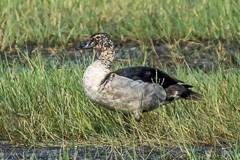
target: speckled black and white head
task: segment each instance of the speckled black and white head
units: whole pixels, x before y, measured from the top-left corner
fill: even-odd
[[[90,49],[92,48],[98,51],[114,50],[113,49],[114,46],[112,41],[111,40],[109,35],[105,33],[97,33],[95,34],[94,34],[79,47],[79,49]]]

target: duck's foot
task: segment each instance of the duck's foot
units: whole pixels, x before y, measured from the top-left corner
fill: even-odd
[[[131,133],[131,128],[132,128],[130,124],[130,120],[128,120],[132,117],[131,116],[130,114],[125,114],[123,115],[124,123],[124,127],[127,133]]]
[[[124,127],[127,133],[131,135],[134,135],[135,139],[141,139],[141,134],[139,129],[141,128],[141,124],[140,121],[141,117],[140,113],[138,114],[134,113],[133,112],[134,116],[136,122],[132,121],[131,123],[131,118],[132,118],[131,114],[124,114],[123,119],[124,117]]]

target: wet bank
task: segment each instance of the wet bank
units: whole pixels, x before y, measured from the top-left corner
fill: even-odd
[[[161,159],[187,159],[191,158],[212,159],[227,159],[231,158],[236,157],[236,154],[239,154],[239,147],[237,148],[233,146],[232,147],[228,145],[222,146],[184,146],[179,147],[163,145],[164,146],[156,146],[152,147],[148,146],[141,146],[141,145],[133,147],[129,146],[119,147],[101,147],[92,145],[90,146],[85,146],[63,147],[59,146],[45,147],[32,147],[32,148],[10,144],[5,140],[0,143],[0,159],[7,159],[11,160],[18,159],[37,159],[41,160],[50,159],[91,159],[95,160],[108,159],[146,159],[150,160]]]
[[[161,68],[163,67],[172,68],[176,67],[176,64],[181,64],[191,68],[197,69],[196,68],[206,71],[210,68],[215,67],[217,68],[218,65],[231,66],[240,66],[240,49],[238,44],[232,44],[228,43],[224,44],[209,42],[195,42],[179,40],[179,41],[173,44],[165,43],[157,43],[153,46],[149,46],[141,45],[135,43],[123,44],[116,44],[115,50],[116,56],[115,63],[125,66],[126,65],[135,65],[136,62],[141,64],[145,66],[151,66]],[[41,55],[45,59],[50,61],[54,61],[56,65],[60,66],[66,61],[71,60],[72,63],[88,63],[87,61],[97,57],[99,55],[91,50],[84,51],[75,49],[75,44],[67,49],[57,48],[46,48],[42,47],[32,46],[28,48],[18,48],[13,52],[9,54],[2,54],[0,58],[4,61],[8,61],[10,65],[14,61],[20,61],[25,62],[27,61],[26,57],[32,58]]]

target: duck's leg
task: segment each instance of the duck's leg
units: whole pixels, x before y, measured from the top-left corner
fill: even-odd
[[[135,137],[139,139],[141,137],[139,135],[140,133],[138,129],[141,128],[141,122],[140,124],[141,118],[141,113],[138,111],[133,111],[134,117],[137,123],[136,122],[135,131]]]
[[[139,138],[139,133],[138,128],[141,128],[140,122],[141,116],[140,112],[132,112],[132,114],[130,112],[129,114],[125,114],[123,115],[124,121],[124,125],[125,123],[124,127],[127,132],[127,133],[132,134],[134,134],[135,138],[139,139],[137,138]],[[131,117],[132,115],[133,113],[134,117],[137,123],[135,127],[131,122]]]
[[[124,126],[125,130],[129,133],[131,132],[131,127],[129,118],[130,119],[131,118],[131,114],[124,114],[123,116],[124,122]]]
[[[141,117],[141,113],[138,111],[133,111],[134,117],[136,121],[136,122],[140,123]]]
[[[124,123],[125,121],[127,128],[128,126],[128,131],[130,128],[130,123],[129,118],[131,118],[131,114],[129,112],[128,114],[124,114]],[[140,112],[136,111],[133,111],[133,114],[135,119],[138,124],[139,124],[141,119],[141,116]]]

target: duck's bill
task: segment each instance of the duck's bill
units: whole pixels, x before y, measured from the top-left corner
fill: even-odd
[[[81,45],[75,48],[79,50],[80,49],[92,49],[92,46],[90,44],[90,40],[85,41],[82,45]]]

